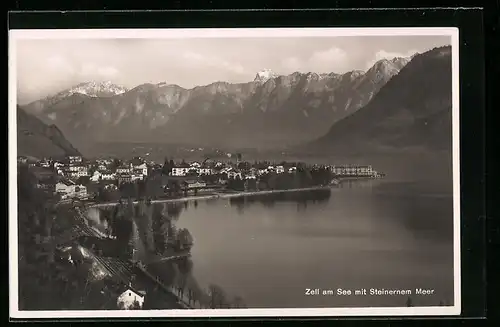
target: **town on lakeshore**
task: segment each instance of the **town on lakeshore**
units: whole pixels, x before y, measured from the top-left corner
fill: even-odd
[[[46,189],[60,196],[61,200],[68,200],[76,198],[80,200],[91,200],[99,202],[115,201],[124,198],[170,199],[182,196],[265,191],[288,190],[335,185],[342,179],[371,178],[381,178],[383,174],[374,170],[371,165],[309,165],[299,162],[244,161],[241,154],[235,154],[235,160],[223,161],[210,160],[186,162],[166,158],[162,164],[139,157],[135,157],[130,160],[122,160],[111,158],[105,158],[90,160],[77,156],[69,156],[65,158],[45,158],[41,160],[31,160],[24,156],[18,158],[19,165],[26,165],[40,177],[38,186]]]
[[[48,290],[43,285],[57,284],[55,299],[62,300],[57,305],[63,308],[128,309],[202,308],[241,308],[246,306],[240,296],[229,297],[220,286],[211,284],[208,289],[203,289],[194,281],[181,272],[190,265],[189,259],[194,240],[188,229],[176,228],[172,217],[179,202],[212,197],[228,197],[271,193],[314,190],[339,186],[343,179],[379,178],[384,176],[369,166],[343,166],[309,165],[298,162],[245,162],[240,154],[236,154],[233,160],[222,161],[210,160],[188,162],[166,159],[160,164],[137,157],[127,161],[113,158],[91,160],[78,156],[37,160],[22,156],[18,157],[18,186],[27,202],[19,200],[19,227],[25,231],[20,237],[22,256],[26,263],[22,277],[31,276],[45,294]],[[44,304],[26,294],[23,299],[28,307],[50,307],[49,300]],[[164,271],[167,262],[175,262],[181,274]],[[89,272],[96,281],[89,284],[86,276]],[[152,205],[153,200],[164,207],[159,210]]]

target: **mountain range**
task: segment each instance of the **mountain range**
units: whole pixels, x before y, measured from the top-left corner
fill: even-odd
[[[17,150],[18,156],[28,156],[38,158],[40,159],[46,157],[60,157],[68,155],[80,155],[79,151],[67,140],[59,129],[54,125],[47,125],[33,115],[26,113],[23,109],[18,106],[17,109]]]
[[[451,46],[436,48],[416,56],[395,76],[380,90],[366,106],[333,125],[325,135],[318,139],[303,146],[302,150],[330,152],[354,155],[373,153],[383,153],[389,151],[417,150],[450,151],[452,147],[452,75]]]
[[[391,60],[384,59],[377,62],[367,71],[352,71],[344,74],[328,73],[294,73],[284,76],[278,75],[269,70],[258,72],[254,80],[249,82],[232,84],[224,82],[218,82],[189,89],[166,83],[140,85],[130,90],[112,83],[84,83],[59,93],[23,106],[24,110],[37,116],[45,123],[57,125],[68,139],[79,148],[92,148],[93,143],[114,141],[131,142],[181,143],[202,146],[222,147],[271,148],[304,143],[320,137],[326,133],[332,125],[363,108],[412,58],[395,58]]]

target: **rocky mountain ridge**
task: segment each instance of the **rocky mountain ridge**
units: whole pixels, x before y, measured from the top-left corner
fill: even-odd
[[[62,91],[63,95],[36,101],[23,107],[27,111],[35,114],[45,122],[57,125],[74,144],[87,146],[99,141],[170,142],[180,141],[197,145],[235,147],[270,147],[301,143],[318,137],[325,133],[332,124],[351,114],[368,103],[379,90],[408,63],[409,58],[395,58],[391,60],[381,60],[366,72],[354,71],[343,74],[330,73],[322,74],[297,72],[281,77],[268,70],[260,71],[253,82],[231,84],[226,82],[218,82],[189,89],[166,83],[140,85],[128,91],[119,90],[115,95],[95,96],[96,92]]]

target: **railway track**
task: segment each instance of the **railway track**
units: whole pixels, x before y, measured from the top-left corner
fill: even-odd
[[[91,251],[87,251],[92,258],[94,260],[115,280],[124,284],[128,285],[139,273],[144,274],[136,267],[134,267],[132,263],[122,259],[111,257],[105,257],[99,256]],[[76,212],[75,219],[77,223],[70,232],[67,233],[64,237],[60,237],[52,243],[57,244],[55,245],[66,243],[81,236],[88,236],[100,238],[103,238],[103,235],[95,230],[87,224],[87,220],[79,207],[75,207]],[[184,301],[177,297],[172,290],[162,285],[162,288],[164,292],[164,302],[171,306],[182,308],[189,308]],[[144,286],[148,285],[155,286],[157,282],[150,280],[148,276],[142,276],[140,284]],[[172,260],[187,256],[190,254],[184,253],[183,254],[160,258],[159,262],[167,260]]]

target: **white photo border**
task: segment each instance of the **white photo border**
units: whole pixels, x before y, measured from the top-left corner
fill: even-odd
[[[183,317],[195,318],[208,317],[339,317],[432,316],[444,316],[461,315],[461,285],[460,208],[460,185],[459,102],[459,29],[454,27],[439,27],[423,28],[419,27],[389,28],[334,28],[216,28],[194,29],[59,29],[47,30],[39,29],[9,30],[9,53],[8,57],[9,69],[8,141],[9,193],[9,282],[10,317],[24,319],[49,318],[154,318]],[[16,41],[20,39],[107,39],[111,38],[144,39],[214,38],[279,37],[328,37],[351,36],[405,36],[407,35],[450,36],[452,55],[452,112],[453,206],[454,270],[454,306],[424,307],[383,307],[337,308],[255,309],[214,309],[121,310],[45,311],[21,311],[18,307],[18,272],[17,175],[17,155],[16,102],[17,96]]]

